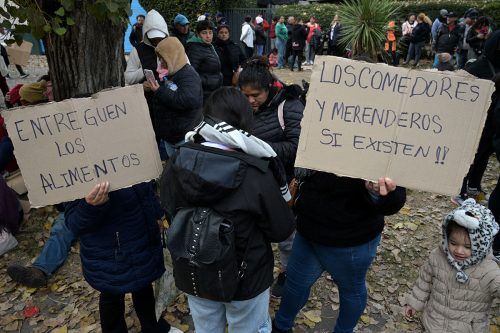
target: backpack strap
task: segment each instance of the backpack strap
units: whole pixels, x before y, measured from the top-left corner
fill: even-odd
[[[247,268],[247,260],[250,247],[252,241],[254,237],[254,233],[256,229],[255,224],[254,226],[251,230],[250,236],[248,239],[247,245],[239,268],[238,269],[238,275],[239,279],[241,279],[245,276],[245,272]]]
[[[279,104],[278,107],[278,117],[279,123],[283,131],[285,130],[284,110],[284,107],[286,100],[285,100]]]

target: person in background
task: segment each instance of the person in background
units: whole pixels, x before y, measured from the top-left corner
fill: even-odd
[[[295,19],[292,15],[287,18],[286,29],[287,27],[288,37],[286,46],[285,57],[285,65],[289,65],[291,61],[292,51],[292,32],[293,26],[295,23]]]
[[[160,61],[160,67],[169,74],[161,79],[160,83],[148,80],[144,83],[150,90],[154,92],[153,105],[156,122],[154,125],[155,131],[161,138],[166,152],[169,158],[175,153],[176,145],[183,143],[186,133],[200,123],[202,117],[201,113],[203,97],[202,83],[199,76],[193,67],[188,63],[186,54],[179,40],[175,38],[168,38],[160,42],[156,48],[156,52]]]
[[[19,230],[20,225],[24,217],[23,211],[15,192],[7,186],[5,179],[0,174],[0,257],[7,252],[16,247],[18,243],[15,236]],[[2,159],[3,149],[3,140],[0,138],[0,164]]]
[[[130,34],[129,39],[130,42],[133,47],[137,47],[142,40],[143,38],[143,30],[142,30],[145,18],[145,16],[141,14],[142,15],[137,15],[136,19],[136,23],[132,26],[132,30]]]
[[[426,17],[424,13],[420,13],[417,18],[417,24],[412,30],[410,41],[410,46],[407,57],[404,63],[405,65],[409,64],[411,60],[414,60],[413,66],[418,68],[422,50],[426,42],[428,41],[431,28],[429,24],[425,22],[425,17]]]
[[[276,37],[276,47],[278,51],[278,69],[282,69],[285,67],[286,57],[286,50],[289,37],[288,29],[284,22],[285,22],[284,16],[281,16],[278,21],[275,27]]]
[[[467,174],[463,181],[460,194],[452,198],[452,202],[459,205],[468,198],[474,198],[478,203],[488,199],[488,194],[483,191],[481,184],[483,175],[486,170],[490,156],[494,152],[493,147],[493,139],[495,131],[494,112],[496,104],[491,102],[487,115],[484,128],[483,128],[476,154]],[[500,72],[500,30],[496,30],[488,39],[485,44],[483,56],[473,62],[467,64],[465,70],[478,78],[488,80],[494,80],[496,75]],[[496,95],[495,92],[492,96],[492,102]]]
[[[438,71],[454,71],[455,69],[452,63],[451,62],[452,57],[451,56],[449,53],[440,53],[438,56],[438,60],[439,62],[437,67]]]
[[[438,54],[443,52],[448,53],[453,57],[458,48],[459,43],[460,39],[461,31],[456,22],[457,20],[457,16],[454,12],[450,12],[447,16],[446,22],[441,25],[437,33],[435,41],[432,46],[436,53],[433,68],[437,68],[438,60]]]
[[[203,100],[205,101],[212,92],[223,85],[223,76],[221,72],[221,63],[217,53],[212,43],[213,39],[213,31],[211,22],[205,20],[198,23],[196,27],[196,35],[187,41],[187,48],[186,53],[191,64],[201,78],[203,90]]]
[[[292,30],[291,39],[292,43],[291,44],[292,51],[291,60],[289,66],[290,70],[293,72],[296,59],[297,59],[298,71],[302,71],[301,64],[305,46],[306,46],[307,30],[304,26],[302,21],[297,22],[294,20],[292,24],[291,32]]]
[[[159,80],[159,74],[157,70],[158,66],[158,60],[155,51],[155,47],[165,38],[169,36],[168,26],[163,17],[155,10],[152,10],[147,13],[143,28],[143,40],[137,47],[132,49],[127,62],[127,66],[124,75],[126,84],[130,85],[139,83],[143,83],[146,79],[144,70],[151,70],[156,80]],[[156,123],[155,116],[153,112],[153,97],[154,93],[150,90],[146,89],[144,93],[148,106],[149,112],[153,127]],[[162,146],[158,133],[155,133],[159,148],[161,160],[167,159],[166,152],[161,148]]]
[[[404,36],[410,37],[412,32],[413,28],[417,25],[416,18],[415,14],[412,13],[408,15],[407,19],[402,25],[402,37],[406,37]]]
[[[494,119],[495,131],[493,137],[493,147],[496,155],[496,159],[500,161],[500,73],[498,73],[494,76],[493,80],[495,84],[495,91],[492,97],[492,105],[494,105],[493,115]],[[495,188],[491,194],[488,203],[488,207],[494,215],[496,221],[500,221],[500,174]],[[500,263],[500,232],[495,237],[493,244],[493,254]]]
[[[278,51],[275,47],[274,50],[273,48],[269,54],[268,53],[268,58],[270,67],[277,67],[278,63]]]
[[[458,208],[446,215],[442,224],[442,245],[432,251],[426,263],[421,267],[419,275],[411,294],[406,297],[405,315],[410,318],[414,316],[417,311],[423,311],[422,322],[426,332],[433,333],[455,333],[490,332],[489,318],[494,298],[500,298],[500,269],[491,254],[491,246],[494,236],[499,232],[499,227],[490,211],[477,203],[472,199],[468,199]]]
[[[263,18],[259,16],[258,15],[255,19],[255,24],[256,22],[255,29],[255,42],[254,42],[256,50],[256,54],[259,56],[263,56],[265,46],[267,42],[266,34],[263,27]]]
[[[228,26],[228,22],[227,20],[221,12],[217,12],[215,18],[216,16],[216,23],[215,21],[216,27],[217,27],[221,25],[225,25]]]
[[[7,45],[6,41],[11,39],[12,38],[12,34],[9,30],[4,27],[0,27],[0,43],[4,49]],[[21,65],[15,64],[15,66],[20,76],[19,78],[23,79],[29,76],[29,74],[25,72]],[[4,55],[4,50],[2,50],[2,56],[4,56],[4,59],[7,66],[9,66],[9,62],[8,59],[5,59],[7,55],[6,49],[5,49],[5,53]],[[10,74],[6,74],[6,78],[10,78]]]
[[[313,16],[311,16],[309,21],[306,25],[307,31],[307,35],[305,47],[305,55],[306,59],[303,65],[312,65],[314,61],[315,54],[315,50],[312,44],[312,41],[315,34],[316,30],[321,30],[321,29],[320,25],[316,22],[316,18]]]
[[[398,59],[397,55],[396,50],[397,43],[395,30],[396,26],[396,22],[394,21],[389,21],[387,27],[386,36],[386,40],[384,48],[385,51],[391,55],[392,61],[392,65],[397,67],[398,63]]]
[[[279,19],[280,18],[276,16],[272,18],[272,22],[269,30],[269,34],[268,36],[270,40],[270,48],[272,51],[275,47],[276,49],[276,24],[278,23]]]
[[[343,55],[339,40],[341,35],[342,27],[342,26],[339,19],[339,15],[337,14],[336,13],[332,21],[329,31],[327,32],[328,42],[328,49],[327,54],[330,55],[341,57]]]
[[[441,9],[439,13],[439,17],[436,18],[433,23],[431,28],[432,40],[433,45],[436,41],[438,33],[441,27],[441,25],[447,21],[448,11],[445,9]]]
[[[171,35],[177,37],[184,47],[185,49],[187,44],[187,40],[191,38],[194,34],[190,29],[190,24],[189,20],[185,16],[181,14],[177,14],[175,18],[174,17],[173,28],[171,32]]]
[[[483,53],[486,41],[490,36],[492,32],[490,27],[491,23],[488,18],[483,16],[478,18],[474,23],[469,30],[467,34],[466,41],[469,45],[468,54],[468,60],[475,59],[479,58]]]
[[[240,41],[243,45],[246,53],[246,58],[250,58],[253,54],[254,50],[254,46],[255,32],[252,26],[251,27],[251,22],[252,18],[250,16],[246,16],[242,25],[242,32],[240,37]]]
[[[464,69],[466,64],[468,60],[468,53],[470,49],[470,46],[467,41],[467,37],[470,30],[472,26],[476,21],[479,15],[479,13],[476,9],[472,8],[465,12],[464,17],[464,22],[460,23],[463,33],[462,33],[458,51],[457,50],[458,60],[457,65],[458,69]]]
[[[220,25],[217,30],[218,32],[217,37],[214,43],[215,48],[219,57],[221,65],[221,70],[223,77],[223,86],[229,86],[233,85],[233,79],[235,75],[239,69],[241,64],[243,64],[246,58],[241,49],[237,44],[230,39],[230,27],[226,25]]]

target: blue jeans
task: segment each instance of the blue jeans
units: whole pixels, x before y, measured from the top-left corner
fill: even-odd
[[[227,322],[229,333],[271,333],[272,328],[269,313],[269,304],[270,294],[269,289],[267,289],[257,296],[251,299],[242,301],[235,301],[224,303],[209,300],[190,295],[188,295],[188,301],[196,332],[197,333],[224,333]]]
[[[438,54],[437,52],[435,55],[435,56],[432,68],[437,68],[439,63]]]
[[[288,263],[284,294],[282,298],[280,307],[275,318],[275,324],[279,330],[287,330],[293,327],[295,318],[298,313],[308,300],[311,287],[325,270],[331,275],[339,290],[340,305],[339,313],[334,330],[335,333],[351,333],[356,325],[366,306],[367,297],[366,280],[366,274],[375,256],[381,238],[380,234],[372,240],[362,245],[350,247],[329,247],[308,241],[297,232],[295,237],[291,255]]]
[[[278,68],[283,68],[285,65],[285,57],[286,45],[286,41],[284,41],[278,38],[276,38],[276,47],[278,50]]]
[[[64,264],[70,250],[72,242],[76,239],[75,235],[67,228],[64,218],[64,213],[60,213],[55,220],[51,229],[49,238],[45,243],[41,253],[36,259],[32,266],[41,270],[49,276],[55,272],[58,268]]]
[[[264,51],[264,46],[266,45],[256,45],[256,52],[258,56],[262,56]]]

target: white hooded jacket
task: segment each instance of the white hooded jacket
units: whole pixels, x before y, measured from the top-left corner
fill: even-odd
[[[125,81],[127,85],[136,84],[142,82],[145,78],[139,56],[136,48],[133,48],[129,56],[127,63],[127,67],[125,73]],[[154,48],[147,36],[147,32],[154,29],[164,32],[169,37],[168,27],[166,22],[162,16],[155,10],[152,10],[148,12],[144,22],[143,29],[143,41],[141,42],[153,48]]]
[[[242,26],[242,32],[239,40],[245,43],[247,47],[253,48],[254,46],[255,32],[249,23],[245,22]]]

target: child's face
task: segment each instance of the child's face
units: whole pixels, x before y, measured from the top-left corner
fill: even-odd
[[[471,244],[469,236],[467,232],[455,230],[449,235],[448,240],[448,247],[449,251],[455,260],[459,261],[463,261],[470,257],[472,254]]]

